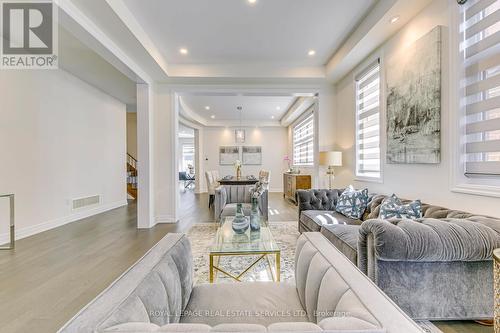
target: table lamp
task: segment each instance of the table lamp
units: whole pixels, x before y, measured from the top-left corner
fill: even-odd
[[[328,166],[328,169],[326,174],[329,176],[329,189],[331,189],[334,176],[334,167],[337,166],[342,166],[342,152],[338,151],[331,151],[327,152],[320,152],[320,157],[319,159],[320,165],[324,166]]]

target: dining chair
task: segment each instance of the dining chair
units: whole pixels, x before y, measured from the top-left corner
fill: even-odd
[[[270,176],[270,171],[266,170],[260,170],[258,180],[264,183],[265,183],[265,187],[268,191],[269,188]]]
[[[215,171],[206,171],[205,173],[209,198],[209,208],[213,205],[215,197],[215,190],[219,185],[218,178],[219,180],[219,175],[218,171],[214,170]]]

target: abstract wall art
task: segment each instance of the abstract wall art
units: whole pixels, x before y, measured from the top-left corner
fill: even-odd
[[[386,65],[387,127],[387,163],[394,164],[400,163],[409,164],[433,164],[440,163],[441,145],[441,27],[437,26],[431,31],[409,46],[398,52],[388,60]]]

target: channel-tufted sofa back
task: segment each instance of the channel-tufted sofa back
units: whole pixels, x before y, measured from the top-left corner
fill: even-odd
[[[250,190],[256,186],[252,185],[224,185],[225,191],[227,198],[226,203],[250,203],[251,201],[251,197]]]
[[[115,325],[128,322],[143,322],[161,325],[179,322],[180,317],[188,302],[193,288],[193,274],[192,257],[190,243],[187,237],[181,234],[169,234],[147,253],[148,260],[140,260],[128,270],[86,307],[82,310],[67,324],[59,332],[89,332],[100,331]]]
[[[313,189],[311,190],[299,190],[297,191],[299,206],[299,213],[304,210],[334,210],[338,199],[344,190],[345,189],[334,189],[330,190],[322,189]]]
[[[298,238],[295,259],[295,276],[297,292],[301,303],[310,321],[316,323],[326,320],[338,323],[342,322],[344,326],[358,329],[362,331],[377,331],[383,328],[389,332],[419,332],[420,330],[399,308],[364,275],[340,252],[334,249],[332,245],[322,234],[315,232],[305,232]],[[389,315],[384,309],[394,308],[398,309]]]
[[[302,211],[307,210],[317,210],[334,211],[338,200],[344,189],[332,189],[331,190],[323,189],[301,190],[297,191],[299,199],[299,216]],[[454,210],[438,206],[422,203],[422,210],[423,218],[445,219],[468,219],[472,221],[479,222],[490,217],[477,215],[458,210]],[[373,193],[369,193],[369,202],[366,210],[361,219],[363,221],[371,219],[376,219],[379,217],[380,207],[384,199],[388,197],[387,195]],[[408,203],[413,200],[402,199],[402,203]]]

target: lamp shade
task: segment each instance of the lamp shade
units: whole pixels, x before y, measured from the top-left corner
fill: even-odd
[[[342,166],[342,152],[338,151],[331,151],[329,152],[320,152],[320,157],[319,159],[320,165],[327,166]]]

